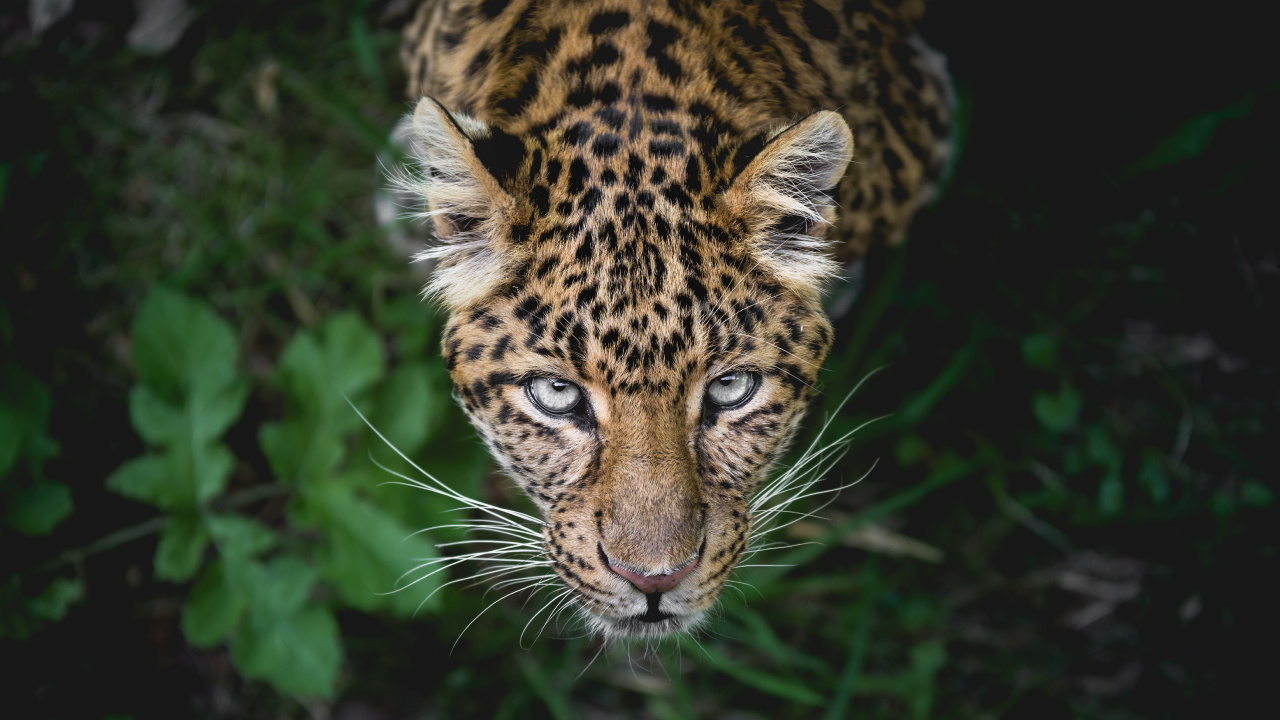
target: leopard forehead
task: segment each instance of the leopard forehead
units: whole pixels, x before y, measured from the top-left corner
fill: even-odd
[[[596,383],[612,396],[647,393],[683,392],[702,375],[745,367],[776,375],[802,395],[816,382],[818,369],[832,338],[829,324],[820,310],[749,266],[749,259],[701,224],[686,219],[670,235],[625,230],[615,218],[607,218],[594,229],[580,229],[572,238],[538,244],[514,282],[481,306],[452,317],[445,332],[444,351],[447,366],[461,382],[464,400],[476,376],[516,368]],[[657,215],[651,226],[667,224]],[[639,225],[645,215],[633,215]]]

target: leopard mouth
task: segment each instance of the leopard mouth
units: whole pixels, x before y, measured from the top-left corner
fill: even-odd
[[[656,593],[647,597],[647,610],[643,613],[619,617],[610,617],[597,615],[595,627],[606,637],[621,638],[661,638],[677,634],[695,631],[705,616],[705,612],[681,613],[671,613],[660,609],[662,593]]]
[[[633,619],[646,623],[659,623],[675,617],[674,615],[664,612],[659,609],[661,600],[663,593],[655,593],[646,596],[647,604],[647,611],[642,615],[633,616]]]

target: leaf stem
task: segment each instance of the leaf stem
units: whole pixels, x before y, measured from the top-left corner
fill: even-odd
[[[115,531],[87,545],[63,551],[55,558],[35,568],[36,573],[48,572],[69,564],[79,564],[89,557],[148,536],[163,529],[170,521],[170,515],[162,515]],[[213,499],[204,507],[210,511],[229,510],[245,506],[264,499],[290,494],[294,486],[282,483],[272,483],[252,487]]]

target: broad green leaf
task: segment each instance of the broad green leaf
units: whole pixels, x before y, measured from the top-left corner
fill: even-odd
[[[235,458],[225,446],[217,444],[197,448],[197,453],[194,462],[195,495],[197,503],[202,504],[221,494],[224,490],[228,479],[234,469]]]
[[[1127,170],[1125,175],[1133,175],[1176,164],[1199,157],[1208,149],[1220,127],[1227,121],[1245,117],[1252,111],[1256,96],[1252,92],[1242,100],[1227,107],[1197,116],[1184,123],[1169,136],[1160,141],[1150,153]]]
[[[1093,425],[1088,428],[1085,434],[1085,451],[1089,459],[1097,465],[1110,470],[1117,471],[1123,466],[1123,456],[1105,428],[1099,425]]]
[[[323,478],[331,474],[342,460],[345,450],[341,430],[332,425],[315,422],[315,418],[292,417],[280,422],[263,425],[259,431],[259,444],[275,475],[280,481],[292,481],[299,478]]]
[[[72,502],[70,490],[65,484],[53,481],[41,480],[29,488],[21,489],[14,493],[10,500],[6,515],[7,524],[25,535],[47,535],[72,512]]]
[[[1138,482],[1145,487],[1156,505],[1164,505],[1168,500],[1171,494],[1171,484],[1159,454],[1149,450],[1145,455],[1141,466],[1138,471]]]
[[[83,587],[77,580],[66,578],[57,578],[41,593],[27,602],[28,609],[35,617],[48,621],[58,621],[64,618],[71,605],[83,598]]]
[[[283,615],[262,612],[256,603],[250,609],[233,638],[231,645],[232,658],[244,676],[267,680],[280,692],[297,697],[331,697],[334,692],[334,683],[343,658],[338,626],[330,610],[314,605],[305,606]]]
[[[1053,335],[1046,333],[1037,333],[1024,338],[1021,345],[1022,355],[1025,363],[1030,367],[1048,370],[1055,366],[1057,359],[1057,343]]]
[[[51,404],[49,392],[35,376],[18,366],[7,364],[0,368],[0,479],[11,470],[22,451],[32,436],[43,436]]]
[[[1070,384],[1064,383],[1057,394],[1041,392],[1036,393],[1033,400],[1034,414],[1043,427],[1054,433],[1061,433],[1076,427],[1083,402],[1081,396]]]
[[[149,503],[163,509],[171,509],[193,505],[192,489],[189,484],[176,482],[171,460],[167,455],[148,454],[127,461],[111,474],[106,481],[108,489],[131,499]]]
[[[205,528],[199,517],[193,514],[183,513],[174,515],[161,533],[154,560],[155,576],[162,581],[182,582],[194,575],[200,566],[209,538]]]
[[[219,317],[204,303],[167,289],[152,290],[144,301],[133,323],[133,360],[141,381],[156,389],[162,397],[172,400],[213,390],[220,390],[234,381],[237,349],[235,337],[229,325]]]
[[[249,394],[250,387],[247,378],[239,377],[215,390],[203,392],[193,396],[189,403],[189,411],[192,416],[192,436],[197,441],[212,441],[218,439],[232,426],[242,413]]]
[[[1249,508],[1266,508],[1273,504],[1276,495],[1271,488],[1256,480],[1248,480],[1242,483],[1239,493],[1241,506]]]
[[[276,542],[276,536],[272,531],[254,520],[240,515],[228,514],[226,515],[206,515],[204,519],[206,526],[216,545],[218,550],[224,557],[241,558],[251,558],[274,547]]]
[[[183,610],[182,626],[185,637],[192,645],[205,648],[218,644],[232,631],[240,619],[247,604],[247,594],[229,581],[222,561],[217,561],[209,567],[192,588]]]
[[[146,385],[137,385],[130,391],[129,402],[130,419],[134,427],[143,438],[153,444],[162,445],[207,443],[218,439],[240,416],[248,396],[249,385],[246,379],[239,378],[215,389],[205,389],[185,397],[182,406],[176,406],[161,398],[154,389]]]
[[[1104,476],[1099,486],[1097,502],[1099,511],[1105,516],[1114,516],[1123,512],[1125,503],[1123,482],[1119,471],[1113,471]]]
[[[149,385],[137,384],[130,390],[128,401],[130,420],[134,428],[143,439],[155,445],[165,445],[190,439],[189,422],[182,408],[176,407],[163,399]]]
[[[427,346],[444,313],[434,304],[423,302],[416,297],[403,295],[387,302],[377,320],[379,327],[394,331],[393,341],[397,347],[399,358],[425,358],[431,355],[438,355],[438,349]]]
[[[367,388],[383,375],[385,362],[382,345],[377,335],[359,316],[352,313],[342,313],[327,320],[315,334],[301,333],[291,342],[282,355],[277,373],[279,380],[293,401],[308,410],[328,412],[347,407],[342,395],[353,397]]]
[[[909,467],[927,458],[931,452],[931,448],[925,440],[915,433],[905,433],[895,447],[895,458],[900,466]]]
[[[417,535],[375,506],[356,496],[345,483],[333,482],[306,487],[298,519],[299,524],[319,527],[323,532],[323,541],[317,553],[321,571],[336,587],[348,605],[366,611],[387,608],[402,616],[412,615],[421,606],[426,609],[438,609],[439,597],[434,597],[424,605],[423,600],[443,582],[442,574],[433,575],[406,588],[409,582],[426,576],[434,568],[420,570],[400,581],[401,576],[425,560],[437,557],[437,552],[424,535]]]
[[[233,581],[248,592],[252,600],[252,607],[255,612],[281,616],[294,612],[305,603],[317,578],[316,570],[296,557],[286,555],[274,559],[267,563],[249,562],[229,564],[228,569]]]
[[[389,442],[406,455],[413,455],[419,450],[439,423],[449,401],[449,390],[433,384],[433,376],[427,363],[418,361],[402,364],[394,370],[374,395],[374,409],[370,416],[371,423]],[[375,437],[371,442],[380,443]]]
[[[343,436],[359,424],[359,418],[350,408],[343,396],[353,399],[383,375],[384,369],[383,349],[378,336],[357,315],[346,313],[330,319],[315,333],[299,333],[283,352],[276,377],[291,401],[284,421],[263,426],[259,434],[259,442],[275,473],[281,480],[317,480],[330,474],[341,460],[344,450]]]

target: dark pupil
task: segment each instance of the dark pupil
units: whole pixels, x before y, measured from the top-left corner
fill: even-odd
[[[557,392],[562,392],[567,388],[568,384],[566,381],[553,380],[551,383],[553,389]]]
[[[728,375],[720,378],[719,381],[723,386],[728,386],[734,383],[737,379],[737,375]]]

